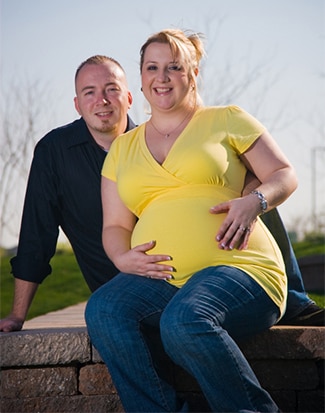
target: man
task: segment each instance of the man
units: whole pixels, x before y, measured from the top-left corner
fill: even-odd
[[[50,132],[36,145],[27,188],[17,255],[11,261],[13,274],[15,278],[15,287],[12,311],[8,316],[0,321],[0,331],[9,332],[21,329],[39,284],[51,273],[50,261],[55,252],[59,229],[61,227],[71,244],[82,273],[91,291],[93,291],[116,275],[118,271],[105,254],[102,245],[102,212],[100,188],[102,164],[113,140],[119,135],[136,126],[127,114],[132,102],[132,96],[128,88],[125,72],[118,62],[105,56],[93,56],[82,63],[76,71],[75,80],[76,96],[74,100],[75,108],[82,118]],[[276,210],[264,215],[280,246],[286,262],[289,284],[295,282],[295,289],[289,292],[288,309],[285,316],[289,324],[310,325],[323,325],[324,311],[316,306],[305,293],[300,272],[284,227]]]
[[[36,146],[28,183],[17,255],[12,261],[12,270],[15,277],[15,292],[12,312],[8,317],[0,322],[0,331],[12,331],[21,329],[31,303],[38,286],[51,271],[49,263],[55,252],[59,226],[63,229],[71,244],[84,277],[91,291],[93,291],[114,276],[118,271],[108,259],[102,247],[101,238],[102,212],[100,191],[101,167],[111,143],[118,135],[135,126],[127,114],[132,102],[132,96],[128,89],[126,77],[123,69],[115,60],[100,56],[95,56],[82,63],[76,72],[75,81],[76,94],[75,101],[75,108],[81,116],[79,120],[50,132]]]

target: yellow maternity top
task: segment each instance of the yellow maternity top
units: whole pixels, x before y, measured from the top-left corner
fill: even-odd
[[[156,239],[156,247],[148,253],[170,255],[173,259],[172,264],[176,269],[170,282],[180,288],[195,272],[209,266],[224,265],[234,266],[244,271],[261,285],[283,314],[285,305],[286,291],[286,277],[281,252],[269,231],[259,218],[250,238],[248,250],[240,251],[236,249],[231,251],[219,249],[215,237],[226,214],[210,214],[209,207],[240,196],[247,169],[238,157],[250,147],[265,129],[256,119],[237,106],[211,107],[198,109],[186,127],[176,140],[162,165],[157,162],[151,154],[146,144],[144,124],[118,137],[113,143],[103,165],[102,176],[117,182],[118,192],[124,203],[138,218],[131,240],[132,247]]]

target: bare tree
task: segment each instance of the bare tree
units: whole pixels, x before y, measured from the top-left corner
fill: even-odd
[[[19,223],[25,191],[26,183],[34,146],[36,142],[40,138],[43,131],[48,127],[49,123],[51,106],[49,103],[49,93],[48,86],[42,84],[38,81],[31,81],[28,79],[13,81],[2,93],[1,107],[0,166],[0,245],[2,245],[5,235],[18,237]]]

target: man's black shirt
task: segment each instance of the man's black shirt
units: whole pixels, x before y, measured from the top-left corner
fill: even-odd
[[[32,282],[41,283],[51,272],[50,260],[55,253],[60,226],[69,239],[82,273],[91,291],[95,290],[119,272],[107,256],[102,245],[102,209],[100,188],[101,184],[101,170],[106,154],[96,143],[82,118],[64,126],[53,130],[41,139],[36,146],[29,176],[24,205],[17,255],[11,261],[13,275],[17,278]],[[129,117],[127,130],[134,128],[134,124]]]

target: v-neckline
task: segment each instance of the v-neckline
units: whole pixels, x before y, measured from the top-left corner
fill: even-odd
[[[142,143],[148,156],[149,156],[152,162],[153,162],[160,167],[163,168],[166,163],[170,157],[171,151],[172,153],[176,145],[177,146],[178,142],[182,141],[184,133],[186,132],[189,126],[194,119],[199,110],[199,108],[198,107],[185,127],[175,140],[171,146],[163,162],[161,163],[156,159],[150,150],[147,143],[146,138],[146,129],[147,123],[146,121],[143,125],[141,137]]]

